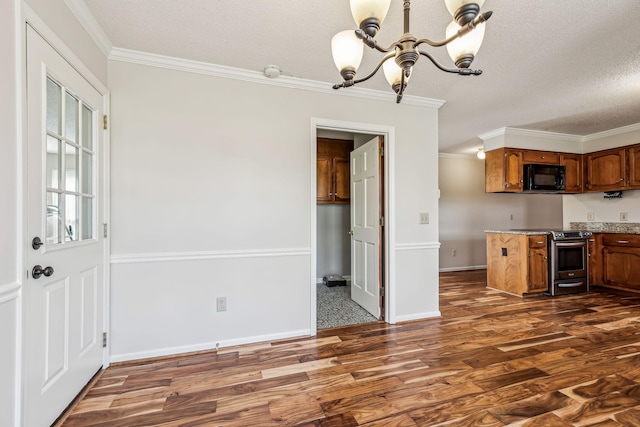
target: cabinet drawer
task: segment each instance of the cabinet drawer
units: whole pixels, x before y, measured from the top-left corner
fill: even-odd
[[[547,244],[547,236],[543,235],[537,235],[533,236],[529,236],[528,240],[529,248],[546,248]]]
[[[524,163],[554,164],[559,164],[559,153],[552,152],[536,151],[524,151],[523,160]]]
[[[604,246],[608,246],[631,247],[640,248],[640,235],[620,234],[604,234],[602,238],[602,243]]]

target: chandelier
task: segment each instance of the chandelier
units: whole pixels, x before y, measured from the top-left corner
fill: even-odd
[[[410,33],[410,0],[403,0],[404,16],[404,33],[401,38],[386,48],[379,46],[375,37],[388,11],[391,0],[350,0],[351,12],[359,29],[342,31],[332,38],[332,52],[335,63],[344,81],[333,86],[334,89],[346,88],[368,80],[382,67],[387,80],[396,94],[396,102],[400,103],[415,64],[421,55],[426,57],[441,71],[465,76],[472,75],[480,75],[482,71],[469,68],[483,40],[486,21],[493,15],[491,11],[479,14],[484,0],[444,0],[447,8],[454,19],[446,29],[445,39],[441,41],[434,41],[425,38],[418,39]],[[371,73],[360,79],[355,79],[357,70],[360,65],[363,55],[364,45],[386,54]],[[446,68],[439,63],[428,53],[418,49],[423,44],[435,47],[446,46],[449,54],[457,68]]]

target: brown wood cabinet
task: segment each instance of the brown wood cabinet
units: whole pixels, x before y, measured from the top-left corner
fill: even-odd
[[[602,234],[601,239],[601,248],[602,285],[629,290],[640,291],[640,235],[618,234]]]
[[[581,193],[583,190],[583,164],[582,160],[583,156],[578,154],[561,153],[559,156],[559,160],[561,165],[565,166],[565,193]]]
[[[548,289],[548,269],[547,236],[543,234],[537,235],[529,235],[505,233],[486,233],[487,247],[487,286],[491,288],[522,296],[540,293]]]
[[[607,150],[586,154],[585,158],[586,180],[585,191],[590,192],[597,192],[621,190],[625,187],[626,181],[626,152],[625,148],[619,148],[615,149]]]
[[[506,149],[502,148],[500,149],[492,150],[486,153],[485,164],[485,192],[523,192],[523,151],[515,149]]]
[[[627,148],[628,169],[627,178],[627,188],[640,188],[640,145],[635,145]]]
[[[554,152],[543,151],[533,150],[524,150],[523,155],[523,162],[526,164],[552,164],[556,165],[560,163],[559,162],[560,153]]]
[[[317,143],[317,162],[316,166],[317,178],[317,204],[350,204],[350,163],[349,154],[353,149],[353,141],[345,140],[322,138],[318,138]]]
[[[528,255],[529,259],[528,272],[528,292],[540,292],[548,290],[548,261],[547,236],[542,235],[540,236],[529,236],[528,241],[529,250]]]

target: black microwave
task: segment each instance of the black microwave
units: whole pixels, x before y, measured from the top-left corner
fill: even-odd
[[[565,166],[555,165],[531,164],[526,164],[524,167],[524,191],[535,191],[556,192],[565,190],[565,175],[566,173]]]

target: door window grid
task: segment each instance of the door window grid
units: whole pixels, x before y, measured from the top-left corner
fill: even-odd
[[[44,214],[46,218],[46,244],[60,245],[95,238],[95,229],[94,225],[95,207],[94,175],[95,163],[94,141],[96,113],[80,99],[48,75],[47,79],[46,146],[46,209]]]

